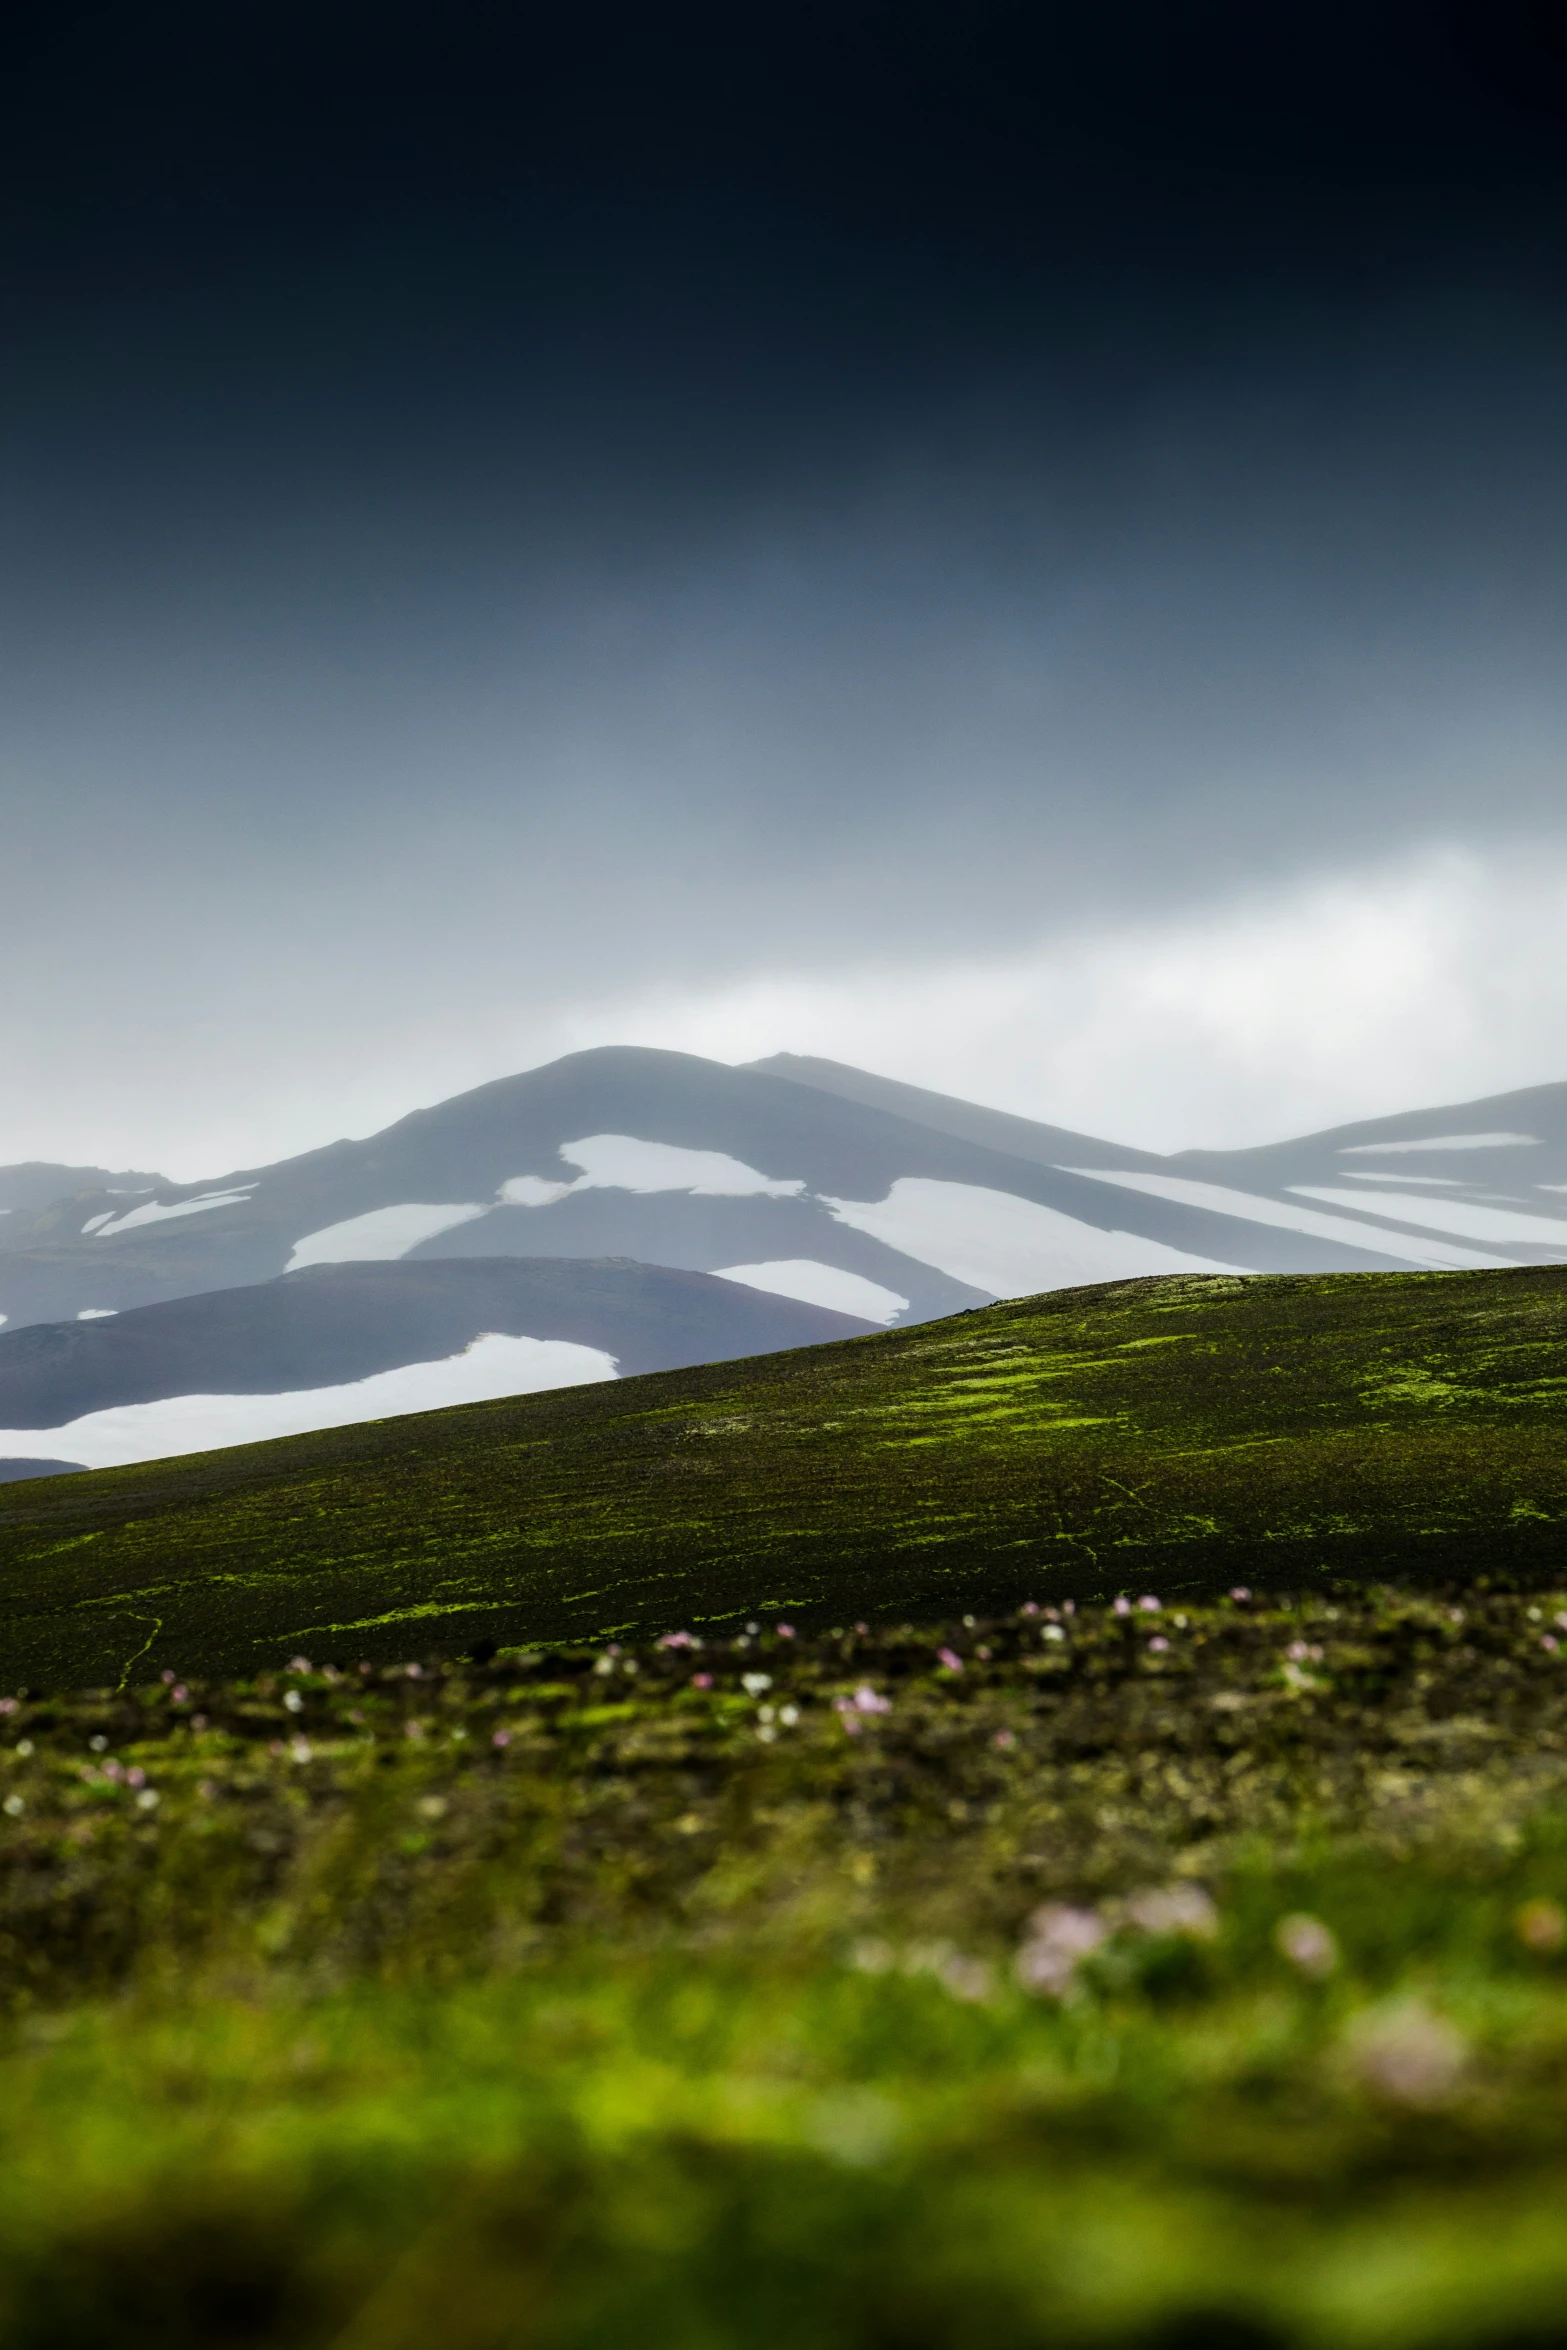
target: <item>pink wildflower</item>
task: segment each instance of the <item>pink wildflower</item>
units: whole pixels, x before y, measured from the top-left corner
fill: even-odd
[[[795,1629],[792,1625],[780,1622],[775,1628],[778,1636],[787,1639],[793,1639],[795,1635]]]
[[[1157,1597],[1150,1595],[1140,1597],[1137,1604],[1139,1609],[1145,1612],[1160,1612],[1162,1608],[1162,1603]]]
[[[938,1661],[943,1668],[952,1672],[961,1672],[965,1669],[963,1659],[949,1647],[944,1646],[937,1650]]]
[[[706,1672],[698,1672],[691,1677],[691,1685],[695,1688],[702,1690],[710,1690],[713,1685],[713,1676]]]
[[[1164,1653],[1168,1651],[1170,1646],[1168,1639],[1162,1636],[1155,1636],[1148,1641],[1150,1651],[1156,1653]]]
[[[495,1748],[502,1749],[509,1745],[511,1735],[508,1729],[503,1727],[495,1729],[492,1739],[492,1744]]]
[[[1072,1986],[1079,1964],[1099,1947],[1110,1930],[1097,1911],[1053,1903],[1036,1911],[1029,1921],[1028,1937],[1016,1953],[1015,1972],[1023,1989],[1061,1999]]]
[[[1252,1593],[1249,1587],[1238,1586],[1231,1589],[1229,1595],[1233,1601],[1244,1603],[1251,1599]]]
[[[855,1690],[852,1702],[858,1711],[865,1714],[880,1715],[891,1711],[891,1702],[868,1685],[862,1684]]]
[[[1131,1603],[1123,1596],[1117,1596],[1113,1603],[1113,1613],[1119,1617],[1125,1617],[1131,1613]]]

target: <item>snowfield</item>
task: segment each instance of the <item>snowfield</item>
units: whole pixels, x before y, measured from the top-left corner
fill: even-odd
[[[297,1243],[284,1269],[289,1272],[320,1264],[400,1259],[421,1242],[490,1212],[488,1204],[403,1203],[370,1212],[312,1232]]]
[[[786,1259],[713,1268],[716,1277],[887,1325],[909,1308],[909,1299],[863,1276],[811,1259]]]
[[[835,1219],[957,1279],[1001,1297],[1149,1274],[1245,1271],[1120,1230],[1102,1230],[1051,1208],[1009,1193],[929,1178],[899,1178],[881,1203],[824,1198]]]
[[[1167,1200],[1400,1258],[1419,1269],[1472,1269],[1492,1267],[1509,1260],[1431,1240],[1410,1238],[1372,1225],[1200,1180],[1149,1173],[1076,1168],[1063,1170]],[[1363,1214],[1372,1208],[1371,1198],[1345,1193],[1337,1196]]]
[[[610,1379],[617,1376],[615,1358],[599,1349],[569,1342],[485,1334],[458,1355],[438,1361],[409,1364],[352,1383],[269,1395],[191,1394],[96,1411],[54,1429],[0,1430],[0,1458],[71,1460],[93,1470],[201,1452],[446,1407]]]
[[[789,1197],[801,1195],[806,1189],[804,1178],[773,1178],[726,1154],[644,1141],[624,1134],[604,1133],[561,1144],[560,1157],[584,1170],[574,1189],[621,1188],[640,1193],[688,1190],[698,1196],[754,1196]]]
[[[1362,1210],[1483,1241],[1505,1244],[1522,1242],[1545,1248],[1567,1246],[1567,1221],[1522,1210],[1498,1208],[1470,1202],[1390,1191],[1355,1195],[1332,1187],[1300,1185],[1290,1187],[1301,1195],[1334,1204],[1351,1204]]]
[[[112,1210],[96,1216],[83,1226],[84,1233],[92,1232],[101,1239],[158,1222],[177,1219],[229,1206],[249,1203],[249,1194],[257,1187],[254,1183],[237,1189],[211,1192],[189,1200],[163,1205],[153,1201],[117,1217]]]

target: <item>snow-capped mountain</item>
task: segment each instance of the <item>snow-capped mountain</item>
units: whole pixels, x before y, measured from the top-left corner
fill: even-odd
[[[439,1357],[419,1351],[435,1341],[387,1269],[470,1265],[479,1280],[442,1347],[504,1260],[568,1260],[578,1268],[611,1257],[715,1278],[703,1289],[817,1311],[839,1331],[931,1318],[995,1297],[1152,1273],[1423,1269],[1567,1260],[1567,1085],[1371,1121],[1256,1150],[1157,1156],[825,1062],[785,1054],[739,1069],[677,1053],[617,1048],[583,1053],[414,1113],[376,1136],[189,1185],[76,1170],[0,1169],[0,1396],[25,1397],[45,1358],[21,1346],[35,1324],[97,1325],[165,1302],[227,1293],[309,1295],[300,1275],[358,1266],[357,1312],[382,1293],[370,1380],[462,1359],[486,1333],[516,1344],[585,1344],[541,1320],[538,1289],[519,1324],[508,1302]],[[37,1404],[0,1411],[0,1458],[76,1459],[55,1442],[86,1411],[148,1408],[183,1394],[276,1398],[355,1384],[345,1376],[277,1367],[249,1386],[216,1340],[217,1308],[173,1352],[157,1341],[161,1391],[120,1395],[56,1418]],[[231,1415],[236,1430],[272,1433],[258,1402]],[[605,1342],[615,1368],[644,1368],[644,1356]],[[52,1173],[88,1177],[38,1204]],[[717,1319],[699,1345],[733,1353]],[[363,1413],[418,1407],[362,1396]],[[757,1346],[805,1342],[802,1336],[759,1336]]]

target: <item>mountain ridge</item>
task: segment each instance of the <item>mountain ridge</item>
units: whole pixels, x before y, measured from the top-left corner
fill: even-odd
[[[606,1045],[418,1107],[376,1134],[188,1185],[111,1183],[0,1217],[0,1389],[14,1404],[0,1419],[0,1458],[67,1457],[44,1359],[117,1360],[115,1343],[19,1348],[22,1334],[46,1326],[107,1327],[113,1318],[198,1297],[231,1299],[206,1317],[214,1352],[164,1350],[165,1393],[124,1408],[194,1397],[227,1397],[234,1442],[278,1424],[279,1397],[322,1392],[324,1412],[345,1408],[336,1373],[304,1372],[249,1424],[235,1399],[262,1392],[215,1336],[235,1314],[269,1327],[262,1289],[322,1266],[582,1265],[614,1260],[748,1289],[872,1327],[926,1323],[993,1300],[1145,1276],[1480,1270],[1567,1260],[1567,1085],[1347,1124],[1252,1150],[1155,1155],[815,1058],[788,1054],[740,1067],[651,1048]],[[439,1385],[417,1284],[388,1283],[407,1308],[400,1340],[380,1318],[371,1411],[474,1393],[481,1328],[458,1329]],[[582,1356],[529,1355],[525,1337],[557,1349],[580,1341],[521,1329],[508,1305],[485,1356],[485,1377],[593,1376]],[[34,1200],[50,1187],[51,1170],[38,1164],[0,1173]],[[496,1293],[547,1296],[539,1271]],[[787,1343],[787,1313],[757,1344]],[[25,1430],[52,1430],[49,1444],[26,1443]],[[669,1287],[670,1345],[680,1316]]]

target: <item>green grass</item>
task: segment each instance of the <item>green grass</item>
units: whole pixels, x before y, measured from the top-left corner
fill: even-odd
[[[1562,2340],[1567,2234],[1567,1595],[1380,1592],[787,1636],[769,1625],[681,1648],[552,1649],[480,1664],[289,1672],[22,1701],[6,1713],[0,1762],[0,2338],[9,2350],[621,2350],[1182,2349],[1501,2350]]]
[[[11,2350],[1151,2350],[1560,2350],[1567,2332],[1567,1476],[1562,1272],[1140,1283],[1029,1300],[849,1344],[1,1492],[0,1718],[0,2340]]]
[[[300,1649],[350,1662],[499,1641],[647,1635],[679,1621],[721,1625],[773,1606],[816,1624],[850,1615],[939,1614],[1143,1588],[1208,1595],[1240,1580],[1301,1589],[1387,1577],[1427,1585],[1484,1572],[1545,1581],[1562,1573],[1567,1518],[1567,1268],[1429,1275],[1153,1280],[1053,1294],[839,1345],[394,1421],[117,1472],[0,1488],[0,1685],[55,1687],[175,1672],[250,1672]]]

